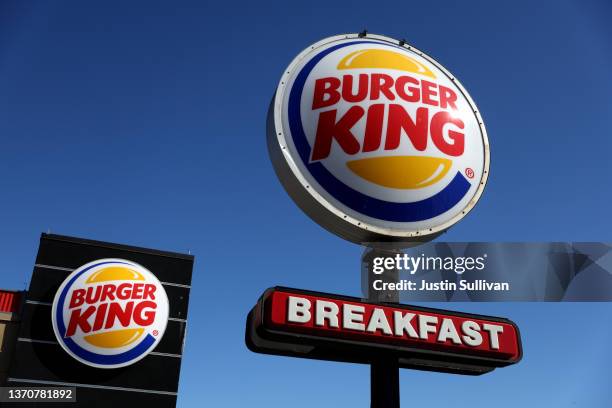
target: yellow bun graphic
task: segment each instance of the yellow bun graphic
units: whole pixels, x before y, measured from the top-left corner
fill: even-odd
[[[415,73],[433,78],[437,77],[424,65],[409,56],[388,50],[376,49],[367,49],[353,52],[345,56],[339,63],[337,67],[338,70],[350,69],[371,68],[400,70]]]
[[[85,284],[100,282],[118,280],[144,280],[144,277],[138,272],[132,269],[125,267],[107,267],[99,270],[94,273],[86,280]]]
[[[388,188],[405,189],[416,189],[425,187],[434,184],[445,176],[451,167],[452,162],[450,159],[424,156],[391,156],[389,157],[379,157],[362,159],[346,162],[349,169],[362,178],[371,182]]]
[[[135,328],[131,329],[124,329],[88,335],[84,336],[83,339],[92,345],[103,348],[116,348],[128,345],[140,338],[144,331],[144,328]]]

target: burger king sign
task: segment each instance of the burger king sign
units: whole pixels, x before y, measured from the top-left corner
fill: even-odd
[[[293,60],[282,76],[268,114],[268,146],[275,169],[286,190],[303,210],[324,227],[344,238],[359,243],[381,241],[426,241],[445,231],[474,207],[484,188],[489,170],[489,146],[483,120],[475,104],[457,79],[432,58],[411,46],[384,36],[352,34],[327,38],[307,48]]]
[[[68,354],[84,364],[99,368],[118,368],[132,364],[143,358],[156,347],[164,333],[168,319],[169,309],[167,294],[158,279],[149,270],[138,264],[124,259],[100,259],[82,266],[71,273],[60,286],[55,296],[52,307],[52,323],[54,332],[59,343]]]

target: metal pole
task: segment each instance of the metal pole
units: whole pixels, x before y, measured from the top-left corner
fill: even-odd
[[[400,408],[399,368],[397,358],[389,355],[380,355],[371,364],[371,408]],[[372,266],[374,258],[379,257],[394,257],[399,251],[390,249],[366,248],[362,258],[362,267],[367,268],[368,284],[368,300],[372,301],[381,302],[399,303],[399,291],[374,291],[372,284],[373,280],[379,279],[385,282],[399,282],[399,271],[395,269],[390,271],[386,271],[380,275],[374,275],[372,272]]]
[[[381,358],[377,361],[372,363],[370,371],[371,379],[371,408],[400,408],[399,371],[398,363],[396,358]]]

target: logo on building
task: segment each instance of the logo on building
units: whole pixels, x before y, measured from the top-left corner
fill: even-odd
[[[315,220],[339,235],[356,242],[383,240],[410,240],[439,234],[461,219],[476,203],[485,186],[489,165],[488,141],[482,118],[474,103],[456,78],[430,57],[412,47],[385,37],[368,35],[368,37],[342,36],[326,39],[306,49],[287,68],[278,87],[269,116],[268,131],[269,148],[276,171],[291,196]]]
[[[153,273],[139,264],[124,259],[100,259],[79,267],[66,278],[57,291],[52,305],[52,323],[55,334],[59,343],[66,352],[82,363],[99,368],[117,368],[132,364],[143,358],[156,347],[164,333],[168,319],[169,308],[167,295],[162,285]]]

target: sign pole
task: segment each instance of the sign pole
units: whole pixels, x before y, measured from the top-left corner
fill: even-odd
[[[400,402],[399,375],[399,369],[397,359],[382,357],[371,364],[370,374],[371,378],[371,408],[400,408]]]
[[[371,408],[400,408],[399,368],[397,358],[392,356],[381,354],[376,360],[371,363],[370,373],[371,379]],[[374,258],[381,257],[393,257],[400,252],[398,250],[374,248],[366,248],[362,257],[362,268],[366,268],[366,272],[368,277],[368,300],[376,302],[399,303],[399,291],[378,291],[373,289],[373,279],[379,279],[385,282],[399,282],[399,272],[397,269],[387,270],[381,275],[376,275],[372,273],[372,266]]]

